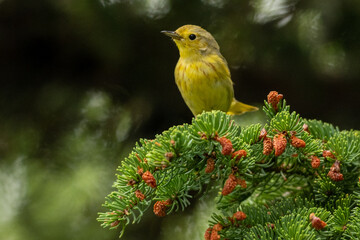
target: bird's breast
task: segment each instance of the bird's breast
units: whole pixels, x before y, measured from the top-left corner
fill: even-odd
[[[226,64],[212,59],[205,59],[189,60],[180,58],[175,69],[175,77],[176,83],[185,101],[194,114],[195,114],[204,110],[211,110],[216,109],[226,111],[230,104],[233,95],[232,80],[231,82],[229,71]]]
[[[216,84],[216,82],[225,83],[222,81],[229,81],[231,82],[230,78],[230,74],[226,64],[221,62],[212,61],[208,59],[190,60],[180,58],[175,69],[175,78],[178,85],[184,84],[191,85],[200,85],[204,84],[209,85]]]

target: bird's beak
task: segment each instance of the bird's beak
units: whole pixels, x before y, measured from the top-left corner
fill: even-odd
[[[167,31],[165,30],[160,32],[172,38],[173,39],[179,40],[183,38],[179,35],[179,34],[174,31]]]

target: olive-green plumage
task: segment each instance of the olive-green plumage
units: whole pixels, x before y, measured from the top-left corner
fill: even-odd
[[[171,37],[174,41],[179,49],[180,57],[175,69],[175,80],[178,87],[185,102],[194,115],[200,114],[204,111],[219,110],[232,114],[240,114],[245,112],[257,110],[257,108],[237,101],[234,97],[233,83],[231,79],[230,72],[225,58],[221,55],[219,46],[211,34],[199,26],[191,25],[185,25],[174,31],[163,31],[163,33]]]

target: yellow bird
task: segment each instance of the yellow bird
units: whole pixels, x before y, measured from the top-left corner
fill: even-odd
[[[195,116],[205,111],[220,110],[232,115],[252,111],[258,110],[257,107],[251,106],[238,101],[234,97],[234,91],[229,69],[226,61],[220,52],[220,48],[218,44],[211,34],[201,27],[194,25],[185,25],[174,31],[161,31],[166,35],[171,37],[179,49],[180,57],[175,69],[175,80],[178,87],[185,102]]]

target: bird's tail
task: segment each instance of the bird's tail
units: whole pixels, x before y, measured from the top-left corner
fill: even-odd
[[[259,108],[249,105],[248,105],[238,101],[234,98],[227,113],[227,114],[232,115],[238,115],[242,114],[246,112],[257,111],[258,109]]]

